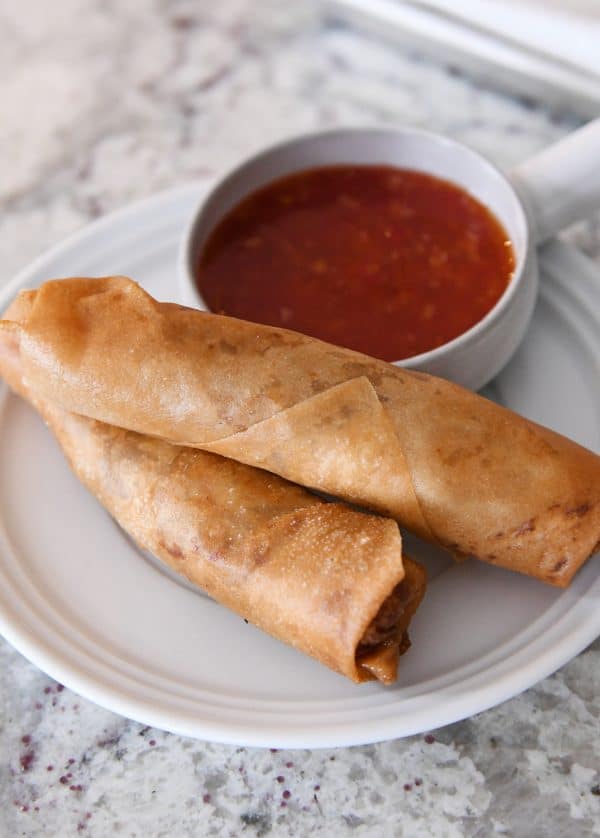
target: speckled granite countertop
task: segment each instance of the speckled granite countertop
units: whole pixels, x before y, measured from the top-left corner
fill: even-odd
[[[25,0],[0,4],[0,99],[3,113],[0,129],[0,258],[4,281],[45,248],[95,217],[162,188],[222,170],[247,153],[278,138],[314,128],[348,124],[410,124],[442,131],[474,146],[506,168],[576,127],[568,112],[551,114],[535,103],[515,100],[475,86],[460,74],[323,22],[315,2],[224,0],[214,3],[82,0],[60,0],[52,5]],[[148,729],[104,711],[47,678],[4,643],[0,641],[0,832],[1,836],[88,835],[158,836],[251,835],[462,836],[584,836],[600,834],[600,645],[598,641],[558,673],[517,698],[476,717],[426,735],[372,746],[322,751],[269,751],[207,744]],[[580,226],[568,236],[600,262],[600,227],[596,220]]]

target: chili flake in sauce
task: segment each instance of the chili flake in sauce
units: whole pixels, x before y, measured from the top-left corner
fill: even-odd
[[[481,320],[503,294],[514,269],[514,253],[506,232],[492,213],[459,186],[427,174],[383,166],[341,165],[306,170],[269,183],[240,202],[217,224],[203,251],[197,273],[197,287],[211,310],[251,321],[285,327],[389,361],[399,360],[430,350],[453,339]]]

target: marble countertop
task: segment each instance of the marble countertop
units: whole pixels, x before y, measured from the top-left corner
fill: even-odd
[[[507,169],[578,125],[567,109],[552,113],[534,101],[511,98],[475,85],[460,73],[323,21],[317,2],[225,0],[215,3],[75,0],[46,4],[22,0],[0,7],[0,99],[4,108],[0,129],[0,257],[4,282],[43,250],[92,219],[160,189],[224,170],[248,153],[279,138],[317,128],[353,124],[410,124],[444,132],[468,143]],[[146,728],[105,711],[50,680],[0,640],[0,834],[8,836],[76,835],[171,836],[239,835],[476,836],[590,836],[600,834],[600,641],[534,688],[488,712],[428,734],[371,746],[321,751],[273,751],[209,744]],[[597,217],[571,230],[567,236],[600,263],[600,226]]]

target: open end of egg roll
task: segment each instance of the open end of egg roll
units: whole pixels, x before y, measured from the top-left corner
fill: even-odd
[[[406,628],[425,591],[425,573],[416,563],[402,559],[400,530],[394,521],[355,511],[343,504],[326,502],[306,490],[266,472],[200,450],[185,448],[71,413],[31,390],[22,378],[18,328],[0,331],[0,372],[12,388],[34,405],[55,435],[76,475],[141,548],[148,550],[221,603],[270,634],[318,660],[356,682],[376,679],[387,685],[396,678],[399,655],[408,649]]]
[[[383,683],[391,683],[396,677],[398,656],[403,654],[411,646],[408,631],[408,627],[425,592],[426,582],[426,573],[422,567],[405,555],[404,559],[405,577],[385,600],[362,636],[356,651],[356,661],[359,674],[367,680],[375,678]]]

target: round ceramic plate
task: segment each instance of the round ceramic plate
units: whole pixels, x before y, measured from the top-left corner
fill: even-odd
[[[600,633],[600,565],[597,557],[588,562],[567,591],[559,591],[530,579],[473,561],[457,565],[427,546],[411,542],[411,552],[428,566],[431,581],[423,603],[411,627],[412,648],[400,661],[398,684],[388,689],[375,684],[357,686],[250,626],[235,615],[161,571],[160,565],[143,557],[71,473],[56,444],[36,414],[18,398],[2,392],[0,428],[0,630],[11,643],[41,669],[96,703],[138,721],[186,735],[235,744],[277,747],[341,746],[371,742],[429,730],[481,711],[529,687],[573,657]],[[526,341],[510,365],[495,382],[488,395],[598,451],[600,416],[600,278],[585,257],[555,242],[543,253],[542,295]],[[20,287],[33,287],[54,276],[130,274],[161,300],[177,299],[176,256],[178,238],[202,190],[197,186],[164,193],[99,221],[40,258],[5,290],[0,299],[2,310]]]

